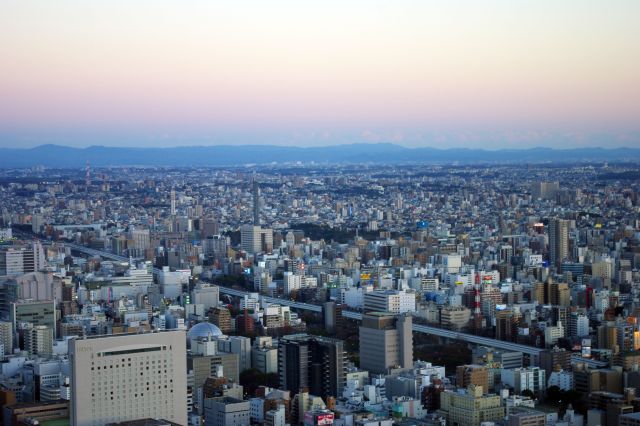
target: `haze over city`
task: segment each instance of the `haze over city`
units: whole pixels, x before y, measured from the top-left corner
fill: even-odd
[[[209,2],[127,1],[93,2],[62,0],[58,1],[4,1],[1,7],[0,147],[31,147],[48,143],[80,147],[92,145],[149,147],[224,144],[261,144],[319,146],[349,143],[388,142],[409,146],[508,148],[531,147],[640,147],[640,38],[638,32],[639,2],[631,0],[597,2],[544,0],[535,2],[327,1],[320,2],[276,1]]]

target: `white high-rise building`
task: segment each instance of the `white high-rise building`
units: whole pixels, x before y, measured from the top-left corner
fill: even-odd
[[[571,313],[570,319],[570,335],[573,337],[583,337],[589,335],[589,319],[586,314],[576,313]]]
[[[501,373],[501,382],[513,388],[515,393],[519,395],[525,390],[530,390],[531,392],[538,393],[543,392],[546,388],[546,374],[545,370],[538,367],[528,367],[530,368],[503,369]]]
[[[187,400],[185,332],[181,330],[140,334],[125,334],[89,337],[81,339],[74,339],[69,342],[69,354],[72,367],[71,388],[71,424],[77,426],[96,426],[123,421],[147,418],[160,418],[183,425],[187,425]]]
[[[284,272],[283,280],[284,288],[284,294],[289,295],[293,291],[299,290],[302,286],[302,276],[293,274],[292,272]]]
[[[395,314],[405,313],[415,311],[416,303],[416,297],[414,292],[410,292],[393,290],[385,290],[383,291],[375,291],[364,293],[364,307],[365,311],[372,311],[389,312]]]

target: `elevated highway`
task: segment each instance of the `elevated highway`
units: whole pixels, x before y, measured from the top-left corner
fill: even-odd
[[[531,357],[537,363],[538,358],[543,349],[530,346],[465,333],[419,324],[413,324],[413,331],[417,333],[429,334],[443,338],[467,342],[473,344],[491,347],[503,350],[521,352]],[[278,304],[296,309],[311,311],[317,313],[322,313],[323,307],[318,305],[271,297],[261,296],[261,299],[269,303]],[[104,251],[98,250],[75,244],[69,243],[64,243],[64,245],[78,252],[93,256],[98,256],[115,261],[128,262],[128,258]],[[225,287],[220,287],[220,293],[238,297],[243,297],[250,293]],[[362,320],[362,313],[353,311],[342,311],[343,317],[355,320]],[[592,360],[588,360],[576,357],[574,357],[574,362],[587,362],[595,364]],[[159,272],[155,268],[154,273]]]
[[[487,346],[509,351],[516,351],[537,358],[543,350],[531,346],[502,341],[490,338],[438,328],[430,326],[418,324],[413,324],[413,332],[428,334],[444,338],[462,341],[483,346]],[[281,304],[295,309],[308,310],[319,313],[322,313],[322,306],[277,298],[261,296],[261,299],[271,303]],[[242,297],[250,293],[224,287],[220,287],[220,293],[238,297]],[[362,313],[358,312],[342,310],[343,317],[355,320],[362,320]]]

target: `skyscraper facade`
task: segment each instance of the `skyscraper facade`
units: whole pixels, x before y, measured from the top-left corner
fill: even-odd
[[[412,317],[403,315],[395,316],[389,313],[379,312],[372,312],[363,315],[362,325],[359,330],[360,352],[360,367],[377,374],[386,373],[391,367],[412,368],[413,361]]]
[[[71,340],[69,346],[69,353],[72,369],[71,425],[79,426],[96,426],[116,422],[147,418],[161,418],[180,424],[187,424],[187,401],[185,332],[180,330],[142,334],[137,333],[91,337]]]
[[[549,260],[551,265],[557,270],[559,270],[563,260],[569,256],[569,235],[570,221],[557,218],[552,218],[549,223]]]
[[[282,337],[279,341],[278,348],[278,369],[280,377],[281,388],[296,394],[307,388],[311,394],[323,397],[332,396],[336,397],[341,395],[346,382],[346,357],[342,341],[340,340],[304,334],[296,334]]]

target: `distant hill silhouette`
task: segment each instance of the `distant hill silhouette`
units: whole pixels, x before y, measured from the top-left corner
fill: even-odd
[[[448,149],[426,148],[408,148],[397,145],[383,144],[356,144],[303,148],[268,145],[223,145],[165,148],[140,148],[93,146],[85,148],[75,148],[56,145],[44,145],[28,149],[0,148],[0,168],[42,166],[48,167],[83,167],[88,160],[93,167],[112,166],[235,166],[247,164],[258,164],[302,162],[331,163],[452,163],[457,162],[465,164],[478,163],[516,163],[567,162],[640,161],[640,148],[618,148],[614,149],[594,148],[560,149],[545,148],[488,150],[457,148]]]

